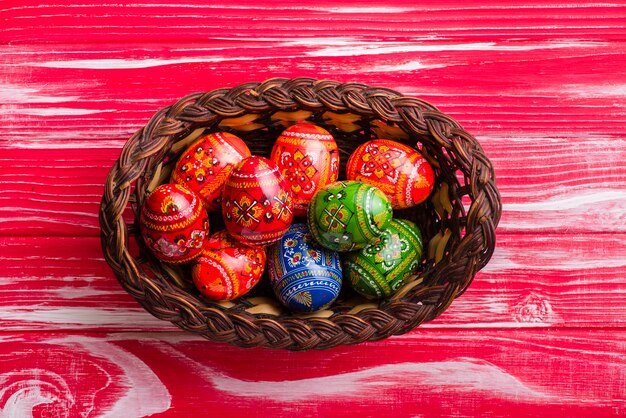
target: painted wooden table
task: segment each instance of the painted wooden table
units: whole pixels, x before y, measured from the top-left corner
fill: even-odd
[[[289,0],[272,5],[256,0],[211,3],[152,1],[126,4],[68,0],[47,1],[3,0],[0,4],[0,417],[52,416],[344,416],[598,416],[626,414],[626,5],[611,2],[561,3],[502,1],[497,6],[475,1],[424,2],[400,1],[382,5],[365,1],[317,1],[313,7]],[[291,77],[301,75],[384,86],[427,100],[454,117],[480,140],[495,166],[504,206],[495,255],[466,293],[439,318],[406,335],[357,346],[301,353],[255,349],[245,350],[200,340],[150,316],[121,288],[101,255],[97,214],[106,174],[126,141],[157,110],[187,94],[276,76]]]

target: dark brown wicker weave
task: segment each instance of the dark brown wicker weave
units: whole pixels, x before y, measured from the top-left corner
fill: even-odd
[[[100,210],[101,239],[104,256],[124,288],[151,314],[210,340],[246,347],[261,346],[294,350],[320,349],[381,339],[408,332],[423,322],[436,318],[468,287],[475,275],[490,260],[495,244],[495,229],[500,218],[501,204],[491,163],[474,137],[461,128],[457,122],[422,100],[404,96],[392,90],[360,84],[298,78],[294,79],[271,79],[262,83],[250,83],[187,96],[172,106],[160,110],[126,144],[107,178]],[[339,299],[329,309],[310,316],[295,315],[280,309],[264,279],[249,296],[229,303],[215,303],[202,298],[188,282],[185,269],[161,264],[148,253],[137,233],[138,209],[149,191],[167,179],[168,170],[188,144],[204,131],[228,130],[243,138],[253,153],[268,156],[274,140],[289,123],[304,118],[327,129],[336,137],[344,166],[350,153],[361,143],[376,137],[395,139],[419,149],[435,168],[437,183],[431,199],[415,208],[394,212],[394,216],[414,220],[422,229],[429,248],[415,280],[405,286],[392,298],[375,303],[359,299],[346,285]],[[211,218],[212,232],[220,226],[219,214]]]

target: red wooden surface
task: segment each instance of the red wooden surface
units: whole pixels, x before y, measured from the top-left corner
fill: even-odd
[[[626,4],[601,2],[571,3],[538,1],[489,3],[478,1],[419,2],[399,0],[389,3],[320,1],[311,6],[289,0],[272,5],[256,0],[211,3],[149,1],[125,4],[69,0],[47,1],[3,0],[0,11],[0,417],[41,416],[294,416],[593,416],[626,415]],[[408,334],[379,342],[318,352],[292,353],[262,349],[245,350],[202,341],[150,316],[121,288],[101,256],[97,214],[105,177],[127,138],[160,108],[189,93],[273,77],[301,75],[386,86],[427,100],[454,117],[479,139],[494,164],[504,207],[495,256],[466,292],[441,317]]]

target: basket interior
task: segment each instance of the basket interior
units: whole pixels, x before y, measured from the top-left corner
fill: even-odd
[[[138,258],[144,269],[153,272],[157,277],[165,279],[169,284],[174,283],[196,298],[199,304],[222,309],[244,310],[260,298],[269,298],[263,303],[273,305],[266,313],[260,308],[255,310],[255,315],[274,314],[279,311],[281,316],[293,316],[291,312],[270,301],[273,297],[266,269],[263,279],[246,295],[234,302],[215,302],[205,298],[197,291],[190,280],[191,274],[188,266],[164,265],[151,255],[138,233],[139,208],[148,193],[158,185],[168,181],[172,168],[188,144],[203,135],[217,131],[228,131],[242,138],[253,154],[269,158],[274,141],[284,129],[299,120],[304,120],[325,128],[334,136],[340,151],[340,179],[345,179],[345,168],[349,155],[361,144],[375,138],[391,139],[411,146],[423,152],[436,170],[436,184],[434,190],[440,190],[442,181],[446,183],[448,192],[461,189],[459,180],[465,178],[452,171],[451,164],[440,164],[445,156],[424,138],[411,137],[392,124],[388,125],[380,120],[355,119],[355,115],[332,114],[332,119],[327,111],[318,113],[297,111],[256,118],[251,122],[249,117],[237,118],[208,127],[198,127],[190,134],[172,138],[169,146],[163,148],[164,154],[163,160],[152,159],[150,166],[146,168],[144,188],[135,188],[133,231],[141,251]],[[465,210],[461,195],[451,200],[439,192],[419,205],[408,209],[394,210],[394,217],[412,220],[422,229],[425,244],[429,242],[440,233],[444,234],[449,230],[448,245],[451,249],[464,235]],[[359,296],[349,285],[344,285],[340,296],[332,307],[333,313],[345,312],[354,308],[355,304],[373,304]],[[423,279],[427,271],[435,265],[435,254],[426,252],[416,278]],[[209,214],[211,234],[225,228],[220,211]],[[434,202],[441,199],[448,200],[440,205],[452,208],[449,213],[444,210],[436,210]],[[302,217],[293,221],[306,223],[306,219]],[[256,129],[245,131],[253,122]],[[311,315],[295,314],[296,317],[317,316]],[[238,127],[238,120],[248,122]],[[444,258],[447,251],[437,257]],[[316,315],[329,315],[326,311]],[[296,119],[305,115],[307,119]]]

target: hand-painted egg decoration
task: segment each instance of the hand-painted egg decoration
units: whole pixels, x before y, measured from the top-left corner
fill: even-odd
[[[293,201],[287,182],[280,173],[275,163],[263,157],[257,156],[252,156],[243,160],[234,167],[226,182],[223,193],[222,206],[222,214],[228,232],[239,241],[248,245],[267,245],[280,239],[288,230],[293,218]]]
[[[278,299],[293,312],[311,312],[320,310],[331,304],[339,294],[342,282],[342,272],[338,253],[322,248],[312,237],[306,224],[294,224],[280,241],[268,248],[268,266],[272,287]]]
[[[177,184],[164,184],[156,188],[145,200],[140,213],[140,229],[144,242],[154,255],[161,260],[171,263],[182,263],[187,262],[200,255],[204,241],[208,234],[209,223],[207,214],[200,198],[197,194]]]
[[[343,267],[344,277],[349,280],[356,291],[367,298],[371,299],[387,297],[395,293],[408,277],[415,273],[421,260],[423,249],[423,243],[421,231],[413,222],[399,219],[393,219],[378,241],[358,251],[348,253],[343,256]]]
[[[376,240],[392,219],[392,207],[386,195],[373,186],[358,181],[340,181],[327,186],[319,190],[312,199],[307,214],[309,228],[317,241],[324,247],[337,251],[350,251],[362,248]]]
[[[207,297],[214,300],[231,300],[244,295],[258,283],[264,271],[266,256],[265,248],[248,246],[237,241],[225,231],[219,231],[207,239],[200,257],[195,260],[192,269],[192,280],[200,292]]]
[[[372,185],[378,188],[388,196],[394,209],[407,208],[418,204],[425,200],[433,189],[435,180],[433,169],[424,157],[416,150],[401,143],[385,139],[375,139],[361,145],[351,154],[346,167],[346,175],[349,180],[361,181]]]
[[[308,204],[316,191],[320,188],[337,180],[339,169],[339,154],[337,145],[332,135],[321,127],[308,123],[299,123],[288,128],[278,137],[273,146],[270,159],[278,165],[282,174],[289,182],[294,201],[294,215],[299,216],[306,216]]]
[[[179,158],[171,174],[171,182],[183,185],[189,189],[198,193],[202,198],[208,213],[220,209],[223,186],[234,165],[251,154],[247,146],[238,136],[225,132],[215,132],[202,137],[193,143]]]

